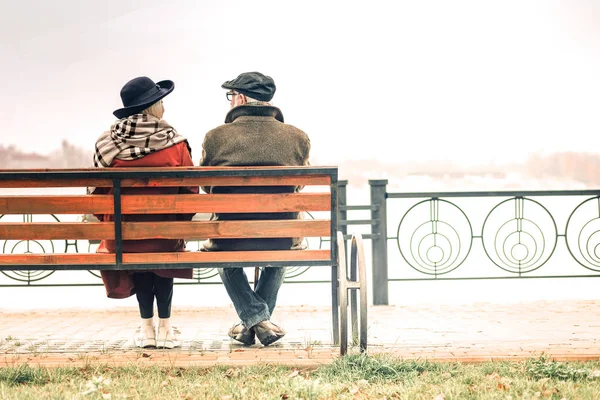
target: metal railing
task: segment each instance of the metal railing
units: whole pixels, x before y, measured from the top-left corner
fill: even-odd
[[[388,180],[369,180],[370,192],[370,203],[361,205],[348,205],[347,181],[338,181],[338,228],[347,240],[349,226],[363,228],[363,239],[371,240],[371,288],[373,305],[389,304],[389,282],[403,281],[548,278],[600,277],[600,190],[435,192],[402,193],[388,191]],[[98,280],[92,284],[43,283],[54,271],[1,271],[16,283],[1,286],[37,286],[102,285]],[[305,267],[288,268],[285,282],[304,283],[320,283],[331,282],[329,276],[318,276],[314,279],[304,279],[311,268]],[[193,280],[176,284],[221,284],[215,269],[197,269]],[[36,251],[30,247],[43,245],[32,241],[14,244],[0,243],[2,252],[23,251]],[[65,251],[94,251],[77,241],[64,241]],[[330,244],[317,238],[309,247],[322,248]],[[356,295],[351,293],[350,302],[356,304]],[[363,217],[351,218],[355,213],[362,213]],[[550,265],[555,258],[560,266]],[[25,222],[32,216],[23,216]],[[97,272],[89,271],[98,278]]]
[[[373,284],[377,285],[373,300],[374,304],[388,304],[388,282],[399,281],[499,279],[600,277],[600,190],[534,191],[438,192],[401,193],[386,192],[387,180],[371,180],[372,233],[377,236],[372,239]],[[388,244],[394,240],[401,257],[401,268],[405,266],[402,277],[389,277],[390,270]],[[395,237],[389,234],[387,224],[391,222],[387,210],[395,201],[403,201],[402,212],[394,207],[398,221]],[[484,256],[468,266],[473,250]],[[549,262],[556,258],[561,258],[552,267]],[[461,200],[465,205],[458,205]]]

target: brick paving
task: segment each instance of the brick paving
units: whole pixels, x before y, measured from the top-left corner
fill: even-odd
[[[129,363],[178,366],[243,365],[259,363],[273,363],[302,366],[313,366],[331,362],[339,356],[339,349],[332,345],[330,308],[309,306],[287,306],[276,309],[276,321],[289,332],[279,343],[268,347],[257,345],[247,347],[231,342],[225,333],[237,318],[232,307],[209,307],[174,311],[173,323],[180,330],[181,348],[171,350],[157,349],[137,349],[132,338],[138,322],[137,309],[100,310],[62,309],[31,312],[0,311],[0,364],[11,365],[24,363],[49,366],[84,365],[94,361],[113,365]],[[385,352],[407,359],[469,362],[496,359],[522,359],[544,353],[557,359],[600,359],[600,301],[543,301],[509,304],[480,303],[467,305],[442,305],[370,306],[368,327],[369,353]]]

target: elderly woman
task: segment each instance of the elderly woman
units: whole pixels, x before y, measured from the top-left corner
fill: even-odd
[[[95,143],[94,167],[162,167],[193,166],[190,148],[186,139],[163,119],[164,108],[162,99],[174,89],[174,82],[167,80],[155,83],[147,77],[138,77],[126,83],[120,93],[124,107],[113,112],[118,119]],[[141,326],[136,337],[136,346],[141,347],[153,347],[172,348],[180,346],[170,323],[173,288],[173,278],[193,278],[192,269],[179,270],[127,271],[100,271],[108,296],[112,298],[125,298],[135,294],[138,300],[141,319]],[[162,252],[185,251],[185,243],[183,239],[148,239],[144,240],[123,240],[123,253],[145,252]],[[199,187],[154,187],[150,188],[122,188],[122,194],[171,194],[178,193],[199,194]],[[123,221],[173,221],[192,220],[193,214],[175,214],[147,215],[123,215]],[[97,252],[115,252],[115,244],[113,240],[102,240]],[[154,299],[156,299],[159,320],[157,333],[154,322]],[[112,193],[112,189],[104,188],[95,188],[92,194],[103,194]],[[111,214],[96,216],[102,221],[111,221],[115,218]]]

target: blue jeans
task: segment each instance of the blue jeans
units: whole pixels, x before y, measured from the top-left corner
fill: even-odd
[[[270,320],[271,316],[276,305],[278,292],[284,280],[286,269],[285,267],[267,267],[262,269],[255,292],[251,287],[243,268],[219,268],[218,270],[225,287],[238,315],[245,327],[249,328],[263,321]]]

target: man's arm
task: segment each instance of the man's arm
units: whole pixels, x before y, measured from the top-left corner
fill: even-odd
[[[307,134],[303,132],[302,133],[303,138],[302,136],[300,147],[302,155],[302,165],[305,166],[309,166],[310,164],[309,158],[311,145],[310,140]],[[301,191],[304,187],[305,186],[297,186],[295,191],[297,192]]]

